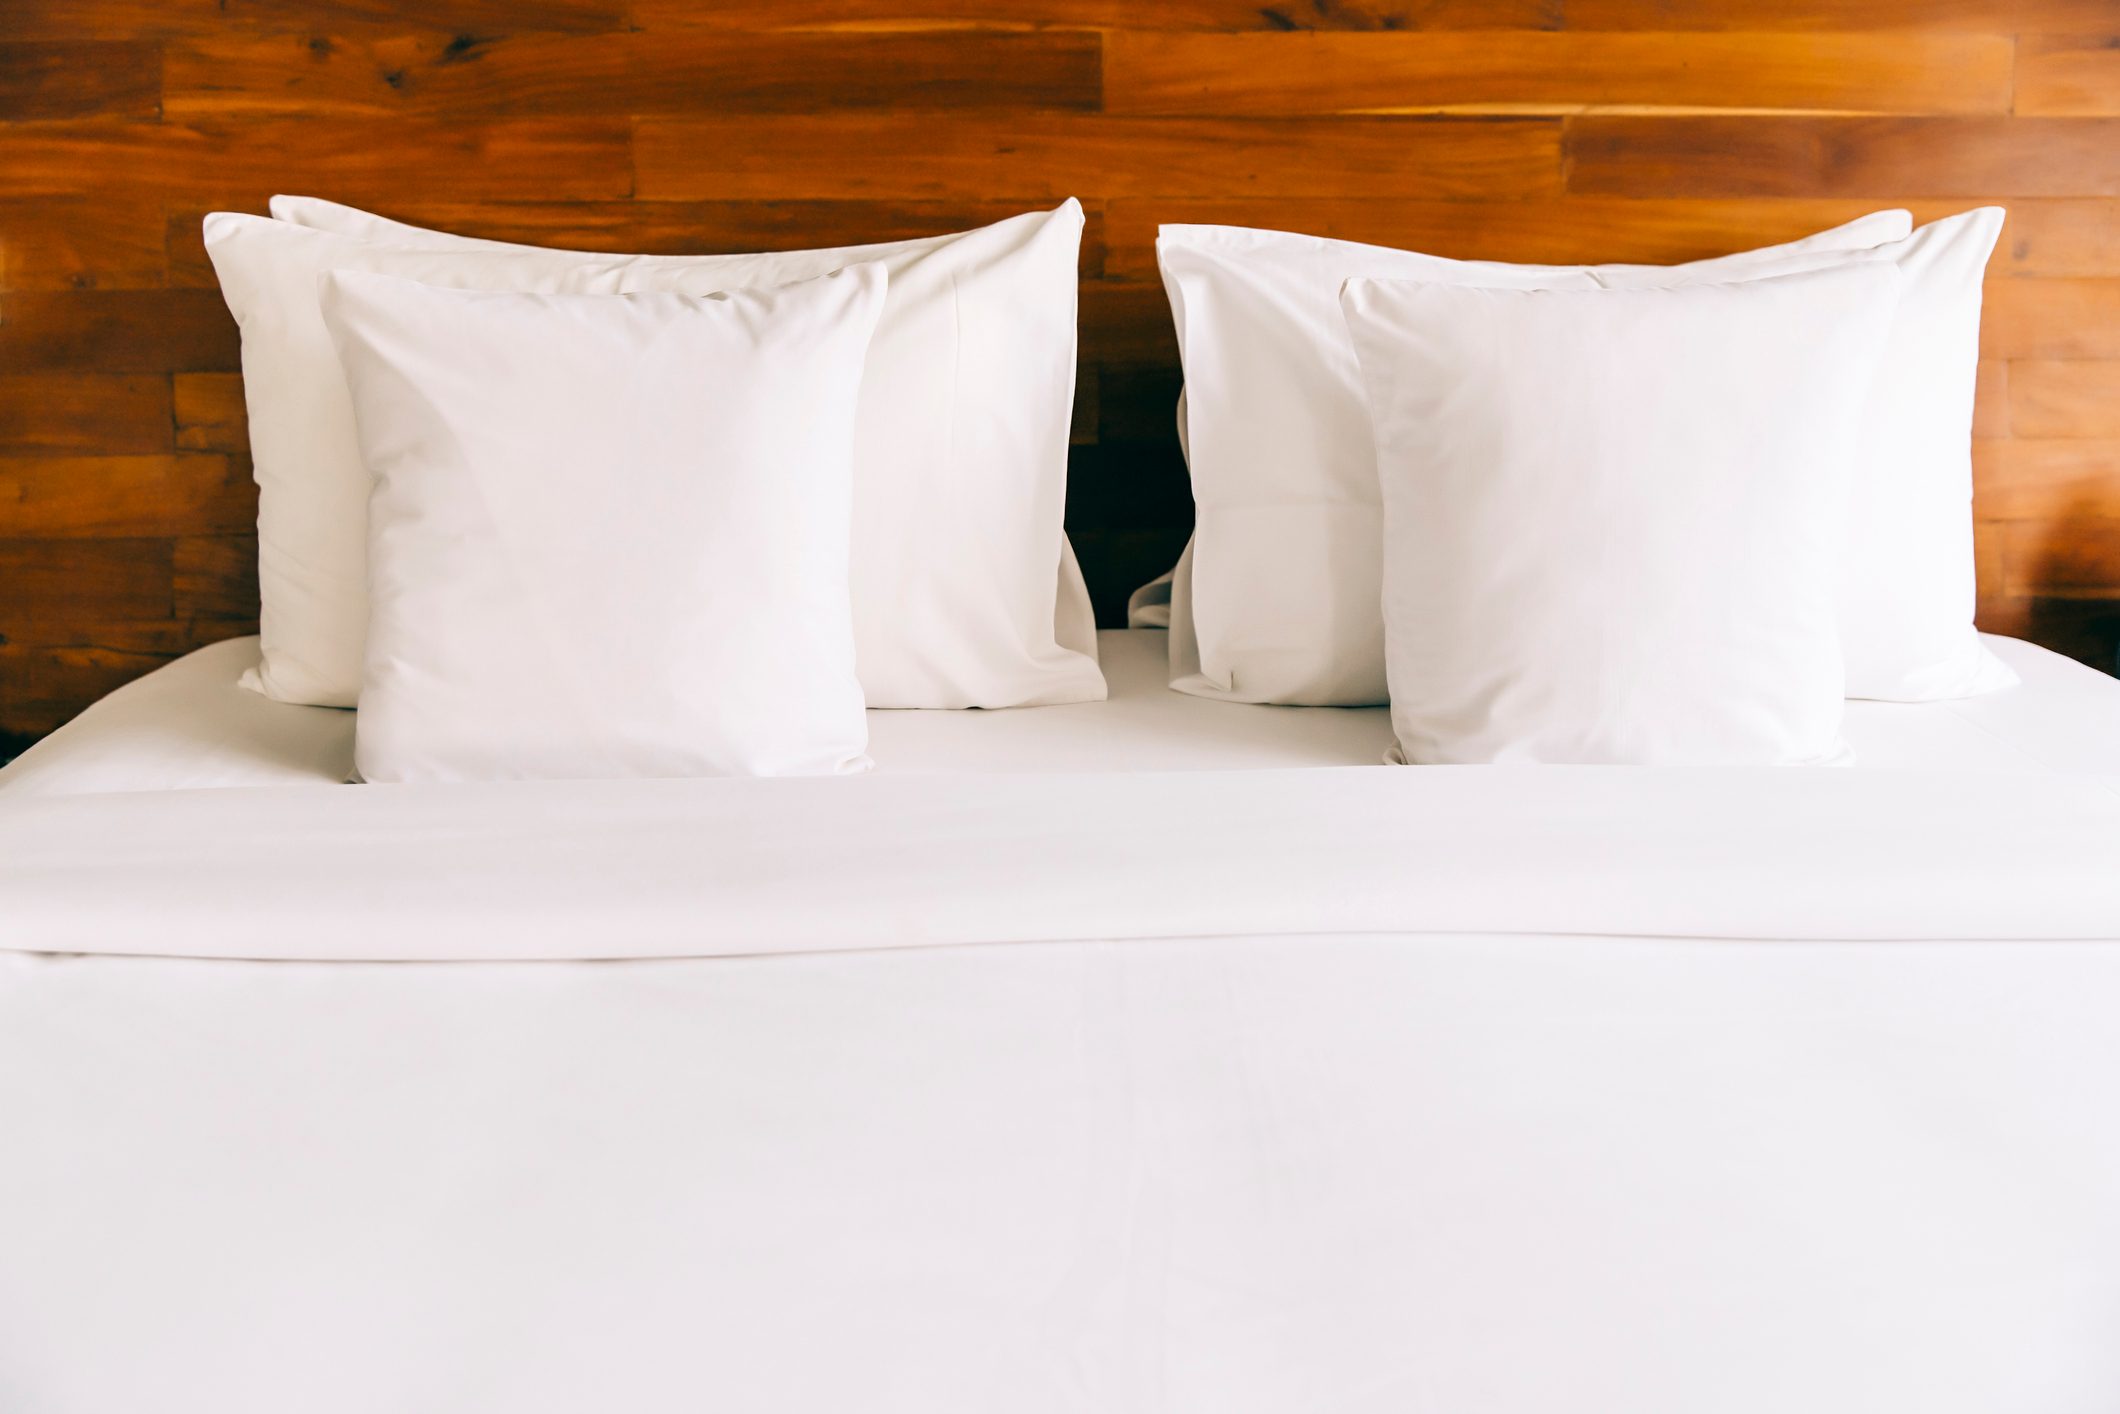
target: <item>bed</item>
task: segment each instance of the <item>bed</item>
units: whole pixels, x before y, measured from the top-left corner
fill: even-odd
[[[874,774],[853,779],[590,782],[349,789],[351,714],[269,703],[234,686],[255,646],[217,644],[119,691],[0,774],[0,1408],[42,1411],[841,1409],[871,1411],[1880,1411],[2093,1414],[2120,1400],[2120,683],[2024,643],[1989,639],[2022,686],[1955,704],[1849,704],[1854,770],[1388,769],[1385,713],[1210,703],[1166,690],[1160,633],[1104,633],[1108,702],[997,713],[870,713]]]

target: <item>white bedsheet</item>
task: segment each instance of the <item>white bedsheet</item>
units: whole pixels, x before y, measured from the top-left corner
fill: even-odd
[[[2002,643],[2029,688],[1968,704],[1884,709],[1855,772],[1284,768],[1375,760],[1381,714],[1245,708],[1123,689],[1104,707],[876,718],[878,759],[903,723],[897,772],[844,781],[694,781],[333,789],[345,717],[274,716],[270,749],[237,723],[146,708],[128,742],[115,698],[7,771],[0,801],[0,1409],[10,1414],[445,1414],[753,1410],[822,1414],[1550,1414],[2113,1414],[2120,1383],[2120,793],[2114,683]],[[1222,734],[1174,743],[1162,721],[1199,716]],[[241,652],[225,649],[198,701],[229,688]],[[1108,668],[1154,640],[1107,638]]]
[[[1385,709],[1279,708],[1205,701],[1168,690],[1163,630],[1101,633],[1100,648],[1111,697],[1105,702],[1006,712],[870,712],[871,754],[884,773],[1184,770],[1379,764],[1392,738]],[[256,639],[244,637],[202,649],[115,692],[0,771],[0,797],[210,787],[339,784],[352,770],[352,713],[272,703],[234,684],[256,661]],[[1845,732],[1859,766],[2120,772],[2120,681],[2023,641],[1990,636],[1984,641],[2023,678],[2017,689],[1963,701],[1928,704],[1849,703]]]
[[[287,960],[451,961],[719,956],[932,946],[1282,934],[1554,934],[1801,940],[2120,939],[2120,780],[2055,773],[1428,767],[1384,769],[394,785],[327,791],[241,789],[31,799],[0,811],[0,949]]]

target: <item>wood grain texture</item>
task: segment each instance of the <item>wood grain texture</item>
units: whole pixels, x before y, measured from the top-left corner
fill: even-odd
[[[2016,45],[2005,36],[1976,34],[1660,34],[1488,31],[1362,34],[1336,32],[1236,34],[1115,32],[1105,40],[1105,108],[1118,114],[1281,115],[1486,108],[1500,111],[1577,109],[1602,106],[1921,113],[2009,113]]]
[[[942,125],[917,115],[835,115],[712,119],[640,119],[634,135],[639,196],[652,199],[750,199],[909,196],[932,198],[973,190],[1044,202],[1087,192],[1101,196],[1334,195],[1363,190],[1377,195],[1534,196],[1560,190],[1561,125],[1549,119],[1386,118],[1190,119],[1025,115],[1001,122]]]
[[[416,11],[420,26],[456,31],[501,32],[520,30],[589,33],[623,30],[631,25],[628,0],[421,0],[412,8],[402,0],[10,0],[0,8],[0,39],[136,39],[224,33],[322,33],[401,32],[408,28],[408,8]]]
[[[0,455],[101,453],[130,454],[159,451],[169,445],[172,412],[170,383],[162,377],[146,374],[49,372],[0,376]]]
[[[1976,399],[1972,435],[1976,439],[1997,439],[2012,436],[2010,393],[2011,366],[2005,361],[1984,359],[1979,362],[1976,373]]]
[[[183,120],[246,114],[503,118],[526,110],[609,115],[811,111],[820,92],[829,92],[837,109],[959,110],[1095,110],[1101,90],[1100,47],[1096,35],[1070,32],[746,33],[708,30],[581,37],[543,34],[493,35],[442,32],[344,39],[298,35],[231,35],[171,43],[164,68],[164,116]]]
[[[202,373],[180,373],[172,376],[171,400],[176,446],[191,451],[247,452],[249,448],[248,424],[241,377],[236,374]]]
[[[0,537],[0,636],[11,642],[51,643],[53,629],[62,637],[75,630],[78,603],[92,602],[102,615],[141,620],[165,620],[171,617],[173,572],[171,543],[167,539],[127,538],[88,540]]]
[[[160,94],[160,55],[155,46],[137,41],[79,41],[0,43],[0,121],[81,117],[152,118],[157,116]]]
[[[2017,437],[1976,445],[1976,501],[1983,516],[1993,520],[2052,522],[2086,516],[2120,518],[2120,479],[2110,475],[2116,456],[2120,456],[2120,440],[2039,440]]]
[[[2120,33],[2089,36],[2023,36],[2018,40],[2015,76],[2015,112],[2031,115],[2120,115]]]
[[[1015,28],[1072,28],[1122,32],[1131,29],[1235,31],[1501,29],[1553,29],[1562,25],[1564,0],[1149,0],[873,0],[776,0],[764,6],[753,0],[632,0],[634,20],[650,30],[705,26],[751,31],[793,28],[859,31],[916,29]]]
[[[2003,539],[2003,588],[2011,598],[2045,598],[2120,602],[2120,533],[2120,518],[2096,516],[2095,504],[2061,518],[2007,520],[2000,522]]]
[[[1572,125],[1568,146],[1569,190],[1610,195],[1647,195],[1678,190],[1709,196],[1850,196],[1891,193],[1904,197],[2120,196],[2120,118],[1988,117],[1789,117],[1772,119],[1719,115],[1672,118],[1592,114]]]
[[[1572,28],[1668,31],[1726,30],[1861,31],[1923,31],[1946,30],[1985,33],[2110,33],[2113,29],[2112,0],[1565,0],[1566,23]]]
[[[2009,220],[1990,266],[1990,275],[2071,276],[2111,275],[2115,268],[2114,252],[2120,249],[2120,200],[2015,198],[2002,202],[2009,210]],[[1918,221],[1933,220],[1976,203],[1915,201],[1909,205]]]
[[[2011,377],[2007,392],[2011,433],[2028,438],[2120,438],[2120,361],[2087,361],[2027,360],[2011,365]]]
[[[0,458],[0,536],[66,538],[171,536],[206,529],[239,532],[256,523],[257,495],[247,458],[187,453],[125,456]]]
[[[2014,359],[2120,359],[2120,274],[2110,278],[1990,279],[1985,287],[1982,338],[1983,353],[1988,357]]]
[[[180,620],[230,621],[248,624],[241,632],[255,631],[258,598],[257,543],[254,533],[223,536],[190,536],[175,540],[172,551],[174,612]]]
[[[415,119],[388,122],[323,118],[269,118],[252,122],[116,124],[93,120],[19,124],[0,145],[0,190],[12,196],[92,196],[118,189],[169,197],[198,192],[208,201],[280,190],[324,190],[370,201],[409,189],[451,191],[460,199],[479,201],[597,199],[631,194],[630,123],[617,117],[456,122]]]
[[[1167,568],[1187,534],[1191,504],[1172,414],[1181,379],[1153,244],[1164,221],[1262,225],[1472,258],[1557,262],[1688,260],[1790,239],[1895,204],[1926,220],[1992,201],[2012,210],[1988,277],[1974,438],[1981,621],[2113,666],[2120,616],[2120,0],[911,0],[26,0],[0,0],[0,750],[51,727],[98,694],[176,653],[256,625],[256,550],[237,342],[198,235],[208,210],[262,210],[274,191],[310,192],[467,235],[574,248],[680,254],[851,245],[960,230],[1075,195],[1085,203],[1080,373],[1071,451],[1070,530],[1107,623],[1135,584]]]
[[[0,193],[0,292],[11,291],[154,287],[164,283],[167,253],[156,229],[162,206],[160,199],[125,196],[10,199]]]
[[[70,369],[90,373],[156,372],[237,369],[240,355],[238,335],[215,291],[190,289],[20,293],[0,296],[0,373]]]

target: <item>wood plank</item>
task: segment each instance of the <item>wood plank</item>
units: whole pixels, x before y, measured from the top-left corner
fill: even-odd
[[[173,454],[141,456],[83,456],[51,458],[0,458],[0,538],[152,537],[217,530],[242,531],[256,524],[257,494],[247,459],[218,455]]]
[[[1223,224],[1287,230],[1459,258],[1531,263],[1677,263],[1797,239],[1890,205],[1877,200],[1843,199],[1808,200],[1564,197],[1517,200],[1387,200],[1333,197],[1284,199],[1229,195],[1220,197],[1113,201],[1106,208],[1107,276],[1132,280],[1157,279],[1154,245],[1158,224]]]
[[[232,371],[239,368],[240,349],[237,329],[216,290],[172,289],[65,293],[18,293],[0,297],[0,374],[65,370],[117,373],[188,371]]]
[[[1931,221],[1980,204],[2005,204],[2009,214],[2001,240],[1991,261],[1990,274],[2011,274],[2050,277],[2120,275],[2120,201],[2095,198],[2071,199],[2014,198],[1983,201],[1914,202],[1909,206],[1918,221]]]
[[[633,0],[633,21],[650,33],[697,26],[747,29],[906,30],[1032,27],[1036,28],[1260,30],[1317,30],[1550,29],[1561,25],[1564,0],[1158,0],[1148,9],[1138,0],[773,0],[768,8],[746,0]]]
[[[1488,108],[1502,111],[1567,110],[1605,106],[1897,113],[2008,113],[2011,105],[2014,44],[2008,36],[1969,34],[1847,34],[1393,33],[1221,34],[1114,31],[1105,40],[1105,107],[1116,114],[1287,115]]]
[[[1975,407],[1972,436],[1977,439],[2005,438],[2012,435],[2010,393],[2010,364],[1999,360],[1982,359],[1977,366]]]
[[[0,638],[0,757],[19,750],[74,717],[81,709],[119,687],[161,665],[174,654],[152,654],[87,647],[50,647],[12,644]]]
[[[2009,598],[2004,592],[2005,578],[2003,557],[2007,523],[1979,518],[1976,513],[1973,529],[1978,609],[1975,616],[1987,614],[1989,603]],[[2009,629],[1991,629],[1987,631],[2011,632]]]
[[[172,543],[159,539],[60,540],[0,539],[0,640],[27,642],[37,626],[96,618],[162,619],[172,616]]]
[[[2075,115],[2120,115],[2120,7],[2115,10],[2112,33],[2095,36],[2026,35],[2018,38],[2015,77],[2015,111],[2022,114]]]
[[[337,33],[406,29],[405,0],[93,0],[9,0],[0,9],[0,40],[132,39],[172,35],[202,35],[235,31],[254,33]],[[552,31],[583,32],[622,30],[629,26],[627,0],[422,0],[416,9],[423,27],[464,32]]]
[[[1976,516],[1997,520],[2069,521],[2086,516],[2120,518],[2120,440],[2035,440],[2022,437],[1976,444],[1976,486]]]
[[[133,678],[206,645],[256,633],[255,621],[190,618],[184,619],[95,621],[31,631],[30,640],[9,644],[0,639],[0,759],[4,759],[9,741],[19,751],[38,735]],[[41,714],[26,706],[41,699]]]
[[[2025,360],[2011,365],[2009,396],[2011,427],[2018,436],[2035,438],[2120,438],[2120,361],[2075,361]],[[2120,465],[2114,466],[2114,474],[2120,476]]]
[[[1888,117],[1656,117],[1587,115],[1570,125],[1568,190],[1604,195],[1801,196],[2120,196],[2120,118]]]
[[[172,412],[169,380],[152,374],[63,373],[0,375],[0,455],[91,453],[145,453],[165,450],[171,446]]]
[[[1990,279],[1985,286],[1981,340],[1984,357],[2022,359],[2120,359],[2120,279]]]
[[[1560,123],[1545,119],[1369,118],[1328,120],[1152,119],[1030,115],[996,124],[939,125],[916,115],[826,115],[798,118],[640,119],[635,131],[638,195],[652,199],[934,198],[972,194],[1043,201],[1078,193],[1106,196],[1301,195],[1535,195],[1558,191]]]
[[[2113,31],[2112,0],[1565,0],[1565,21],[1570,29],[1869,31],[1906,30],[1967,30],[1988,33],[2044,32],[2101,34]]]
[[[164,283],[166,256],[160,236],[161,203],[151,198],[109,195],[91,198],[14,200],[0,199],[0,291],[154,287]]]
[[[170,43],[163,79],[165,117],[185,121],[243,115],[497,117],[811,111],[825,92],[835,109],[968,110],[1095,110],[1100,96],[1100,39],[1091,32],[746,33],[695,29],[665,34],[566,35],[450,32],[372,36],[222,34]]]
[[[2005,589],[2011,594],[2120,601],[2120,518],[2074,514],[2066,519],[2009,521],[2003,524]]]
[[[0,42],[0,122],[94,116],[105,118],[152,118],[157,116],[161,92],[160,51],[154,44],[136,41],[60,41]]]
[[[445,190],[466,201],[598,199],[629,195],[632,187],[627,122],[609,118],[527,119],[480,122],[276,118],[215,124],[108,124],[91,121],[18,124],[0,147],[0,189],[14,196],[92,195],[118,188],[140,194],[181,195],[212,202],[247,193],[253,204],[279,190],[317,192],[356,201],[410,189]]]
[[[249,451],[248,420],[240,374],[206,373],[179,373],[171,378],[175,445],[188,450],[236,453]]]
[[[173,597],[176,617],[255,625],[259,608],[257,539],[255,535],[189,536],[175,542],[173,561]]]

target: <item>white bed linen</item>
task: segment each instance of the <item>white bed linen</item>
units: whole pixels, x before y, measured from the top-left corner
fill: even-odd
[[[742,1411],[885,1414],[1607,1414],[2111,1414],[2120,1385],[2120,1126],[2115,1126],[2120,946],[1837,945],[1441,937],[1245,938],[613,964],[389,966],[0,955],[0,1400],[12,1414],[419,1414]]]
[[[1159,696],[1007,714],[877,714],[956,727],[954,770],[822,780],[203,790],[0,798],[0,1406],[13,1414],[312,1414],[732,1410],[883,1414],[1512,1414],[1620,1410],[1633,1414],[2108,1414],[2120,1400],[2120,849],[2120,786],[2091,747],[2115,686],[2008,643],[2030,688],[1874,719],[1910,753],[1987,750],[1981,771],[1213,770],[1298,749],[1352,764],[1382,752],[1383,715],[1190,704],[1247,727],[1174,757]],[[619,956],[647,951],[781,955],[399,965],[299,958]],[[1155,754],[1206,769],[1094,775],[1093,730],[1113,761]],[[274,768],[298,776],[316,749],[282,737]],[[160,949],[291,959],[269,962],[110,955]],[[241,647],[218,651],[213,692],[231,692]]]
[[[995,712],[870,712],[871,753],[880,772],[1129,771],[1375,765],[1393,742],[1386,709],[1283,708],[1212,702],[1169,690],[1163,630],[1100,633],[1100,656],[1111,691],[1106,702]],[[213,644],[119,689],[0,770],[0,800],[42,795],[211,787],[340,784],[352,771],[352,713],[266,702],[234,685],[258,661],[254,637]],[[2024,641],[1987,635],[1985,644],[2023,679],[2021,687],[1978,698],[1929,704],[1849,702],[1844,732],[1860,767],[2120,772],[2120,681]]]
[[[1844,772],[1717,768],[1429,769],[954,775],[373,785],[356,790],[171,791],[27,800],[0,812],[0,949],[265,959],[444,961],[715,956],[948,945],[1285,933],[1512,933],[1822,940],[2120,939],[2120,780],[2068,773]]]

